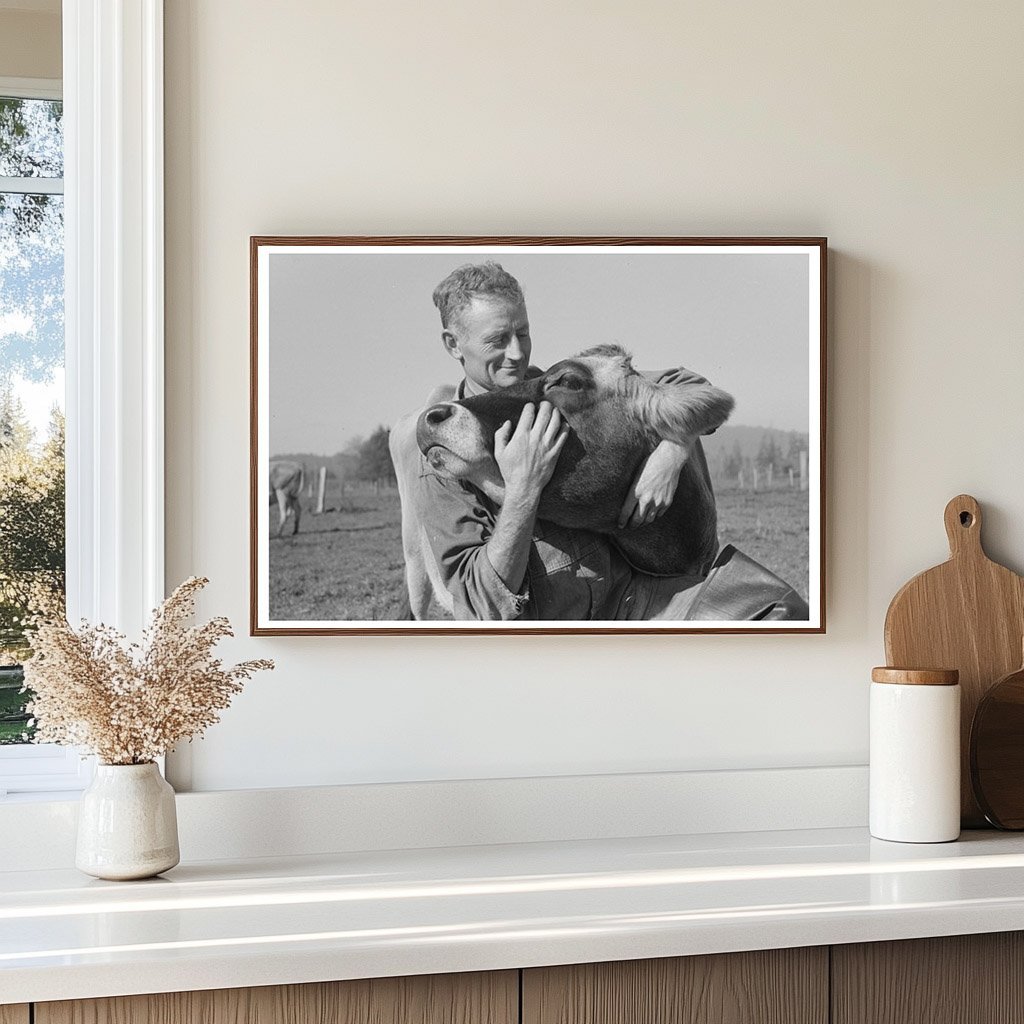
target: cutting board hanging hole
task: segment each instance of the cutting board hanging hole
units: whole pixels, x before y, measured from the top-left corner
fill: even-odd
[[[984,557],[981,545],[981,512],[977,501],[969,495],[959,495],[950,501],[945,508],[944,518],[951,556],[967,553],[977,557]]]

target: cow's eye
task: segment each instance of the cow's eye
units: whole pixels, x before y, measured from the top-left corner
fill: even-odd
[[[558,387],[573,391],[578,391],[584,389],[584,383],[581,378],[571,373],[564,373],[553,383],[552,387]]]

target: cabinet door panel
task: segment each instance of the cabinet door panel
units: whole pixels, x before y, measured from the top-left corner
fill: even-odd
[[[828,960],[826,948],[763,951],[532,969],[523,973],[523,1024],[752,1024],[826,1024],[828,1017]]]
[[[36,1004],[35,1024],[518,1024],[518,979],[516,971],[495,972],[428,976],[150,995]]]
[[[1002,1024],[1024,1020],[1024,933],[995,933],[982,935],[960,936],[836,946],[832,947],[832,995],[834,1024],[962,1024]]]
[[[18,1004],[16,1005],[10,1005],[0,1006],[0,1024],[29,1024],[30,1017],[29,1012],[29,1008],[27,1004]]]

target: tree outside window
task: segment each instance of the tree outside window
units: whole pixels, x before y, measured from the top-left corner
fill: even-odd
[[[19,663],[31,654],[31,631],[25,620],[34,609],[63,605],[65,582],[63,363],[64,357],[64,231],[62,102],[0,96],[0,744],[21,743],[31,738]]]

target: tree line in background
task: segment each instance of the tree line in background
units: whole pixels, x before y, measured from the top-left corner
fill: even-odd
[[[788,483],[790,471],[799,480],[802,456],[806,459],[808,451],[808,436],[801,432],[728,425],[703,440],[713,477],[720,483],[742,483],[753,480],[755,469],[762,482],[771,477],[780,484]],[[356,483],[371,484],[377,489],[397,486],[389,448],[389,428],[380,424],[368,437],[353,437],[341,451],[331,456],[300,454],[278,456],[303,462],[307,469],[307,480],[311,481],[322,465],[327,468],[327,480],[343,487]]]
[[[274,459],[287,459],[300,462],[305,466],[307,485],[311,497],[314,492],[316,476],[322,467],[326,468],[327,481],[343,492],[347,486],[354,484],[370,484],[377,490],[398,486],[389,448],[390,428],[380,424],[368,437],[356,436],[349,441],[342,450],[330,456],[319,456],[306,453],[275,456]]]
[[[801,476],[801,467],[806,472],[808,465],[808,433],[782,430],[776,428],[728,424],[702,440],[715,487],[734,487],[758,489],[803,486],[805,481]]]
[[[355,447],[352,453],[355,457],[355,479],[374,483],[376,487],[397,485],[395,470],[389,448],[390,429],[380,424],[366,440],[354,439]]]
[[[793,433],[789,435],[789,439],[784,451],[774,432],[764,431],[757,453],[752,456],[744,454],[738,441],[734,441],[722,464],[722,471],[728,479],[738,479],[743,471],[755,468],[766,473],[770,470],[773,474],[786,475],[791,469],[798,474],[800,467],[800,454],[808,452],[808,441],[805,435]]]

